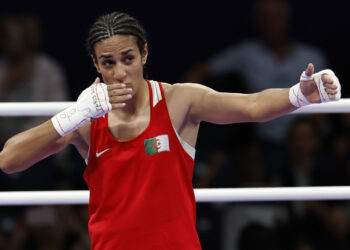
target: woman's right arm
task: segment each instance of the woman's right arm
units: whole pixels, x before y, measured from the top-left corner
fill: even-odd
[[[5,144],[3,149],[0,153],[0,169],[6,173],[13,173],[25,170],[39,161],[51,155],[64,149],[67,145],[71,143],[75,145],[81,154],[84,150],[84,141],[77,129],[82,128],[91,121],[91,118],[97,118],[103,115],[107,112],[111,110],[111,105],[108,97],[107,86],[100,82],[99,78],[96,78],[95,82],[81,93],[77,101],[72,105],[55,115],[53,118],[38,126],[18,134],[9,139]],[[104,97],[103,99],[98,99],[99,96]],[[85,140],[85,148],[87,148],[86,144]]]
[[[60,151],[69,144],[74,144],[83,158],[87,153],[89,140],[86,139],[89,137],[89,122],[102,116],[113,109],[121,108],[125,106],[125,100],[130,99],[129,91],[124,84],[114,84],[109,89],[105,83],[101,83],[99,78],[96,78],[95,82],[81,93],[77,101],[72,105],[57,114],[50,120],[38,126],[18,134],[9,139],[5,144],[3,149],[0,153],[0,169],[6,173],[13,173],[25,170],[40,160]]]
[[[0,153],[0,169],[8,174],[23,171],[39,161],[47,157],[64,149],[69,144],[79,140],[79,134],[75,131],[63,137],[58,133],[52,124],[51,120],[48,121],[38,126],[20,133],[10,138],[5,144],[3,149]]]

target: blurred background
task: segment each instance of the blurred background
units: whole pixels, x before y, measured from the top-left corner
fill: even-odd
[[[250,93],[268,88],[289,87],[298,82],[300,74],[310,62],[314,63],[316,71],[326,68],[334,69],[342,84],[343,98],[349,98],[350,56],[348,31],[350,3],[344,0],[318,1],[247,0],[243,1],[187,2],[175,1],[158,3],[150,1],[119,1],[91,2],[82,4],[61,1],[40,3],[15,1],[2,3],[0,10],[0,102],[17,101],[74,101],[83,89],[92,83],[97,75],[85,47],[88,29],[98,16],[116,10],[126,12],[140,20],[148,34],[150,53],[147,70],[150,79],[171,83],[180,82],[198,82],[220,91]],[[288,115],[270,122],[258,124],[238,124],[223,126],[202,123],[199,135],[193,183],[195,188],[350,185],[350,114],[318,114],[314,115]],[[259,249],[273,250],[286,249],[295,250],[350,249],[350,201],[315,201],[309,202],[217,203],[197,203],[197,228],[203,249],[242,250]],[[0,207],[0,249],[22,250],[82,250],[89,249],[89,239],[87,231],[88,211],[86,206],[45,206],[41,207]],[[87,189],[82,177],[84,162],[73,148],[68,148],[61,153],[42,161],[25,172],[11,175],[0,174],[0,190],[62,190]],[[49,118],[6,118],[0,117],[0,139],[1,147],[7,138]]]

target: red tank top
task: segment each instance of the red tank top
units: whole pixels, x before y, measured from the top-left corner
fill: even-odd
[[[148,85],[150,97],[150,121],[148,127],[139,135],[135,138],[122,143],[112,136],[108,127],[108,114],[91,123],[90,146],[88,164],[84,173],[84,178],[90,190],[89,212],[90,216],[89,225],[89,232],[91,239],[91,250],[142,250],[187,250],[201,249],[195,225],[196,219],[196,207],[192,183],[192,178],[194,163],[194,150],[178,136],[172,125],[167,108],[163,90],[160,82],[148,81]]]

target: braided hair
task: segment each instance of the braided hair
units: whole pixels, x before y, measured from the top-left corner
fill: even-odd
[[[137,20],[129,15],[125,13],[115,11],[115,12],[101,16],[94,22],[89,31],[86,45],[89,54],[93,56],[96,60],[95,50],[94,49],[95,44],[99,42],[109,38],[115,35],[130,35],[134,36],[141,55],[144,53],[144,47],[147,42],[146,38],[146,34],[143,28]]]

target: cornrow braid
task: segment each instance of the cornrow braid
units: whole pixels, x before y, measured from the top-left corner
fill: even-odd
[[[131,35],[136,38],[136,42],[141,54],[145,53],[144,52],[144,47],[147,42],[146,38],[146,34],[144,30],[140,24],[136,19],[125,13],[119,12],[112,12],[112,13],[101,16],[94,22],[89,31],[86,45],[89,55],[96,57],[94,49],[95,44],[99,42],[109,38],[115,35]]]

